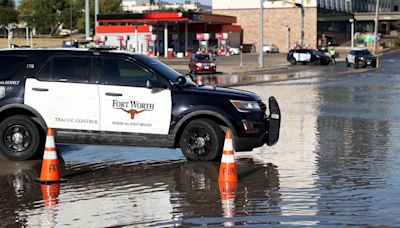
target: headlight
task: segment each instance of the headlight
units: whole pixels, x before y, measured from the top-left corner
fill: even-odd
[[[364,57],[360,57],[361,60],[364,60]]]
[[[246,112],[257,111],[261,111],[261,109],[259,105],[256,101],[248,101],[234,100],[230,100],[234,107],[240,112]]]
[[[203,66],[202,65],[202,63],[196,63],[195,65],[199,67]]]
[[[210,66],[215,66],[215,63],[210,63]]]

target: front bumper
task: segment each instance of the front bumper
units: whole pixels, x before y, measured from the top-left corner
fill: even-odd
[[[281,114],[279,106],[275,98],[270,96],[269,101],[269,110],[270,112],[268,117],[264,121],[263,128],[260,134],[256,136],[250,137],[235,137],[235,151],[250,151],[254,148],[259,147],[265,144],[269,146],[276,144],[279,138],[280,130]]]

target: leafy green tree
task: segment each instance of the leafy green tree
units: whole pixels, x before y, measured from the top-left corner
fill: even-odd
[[[19,5],[18,10],[20,15],[20,19],[26,22],[30,25],[36,27],[37,31],[41,34],[52,34],[56,29],[60,25],[61,21],[60,19],[62,10],[66,7],[69,1],[65,0],[22,0]]]
[[[9,23],[18,22],[18,13],[15,7],[15,2],[12,0],[0,0],[0,25],[4,27],[6,27]]]

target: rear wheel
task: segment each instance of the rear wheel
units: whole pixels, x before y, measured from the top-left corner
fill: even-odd
[[[211,161],[216,160],[220,158],[222,154],[223,145],[224,141],[224,136],[223,132],[219,126],[213,121],[208,119],[198,119],[190,122],[185,128],[182,133],[179,144],[183,154],[188,160],[199,161]]]
[[[41,142],[40,134],[37,126],[28,116],[22,115],[17,115],[15,116],[9,117],[4,120],[0,123],[0,147],[1,153],[11,160],[26,160],[34,157],[40,148]]]
[[[350,62],[349,64],[347,57],[346,59],[346,63],[347,67],[350,67]]]
[[[291,57],[290,62],[292,65],[296,65],[297,62],[295,58],[292,58]]]

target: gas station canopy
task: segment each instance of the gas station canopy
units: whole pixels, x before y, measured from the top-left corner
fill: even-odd
[[[236,17],[230,16],[211,14],[206,13],[188,12],[153,12],[149,13],[127,13],[105,14],[98,14],[98,22],[103,23],[134,23],[153,24],[159,22],[180,22],[197,23],[220,24],[232,24],[236,23]]]

